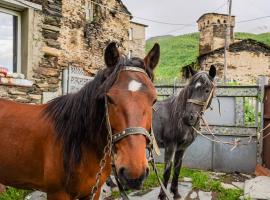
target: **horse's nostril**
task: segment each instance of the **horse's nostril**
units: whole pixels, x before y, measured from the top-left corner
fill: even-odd
[[[194,116],[192,115],[190,115],[190,120],[191,122],[194,118]]]
[[[125,173],[126,169],[123,167],[121,167],[118,172],[118,175],[123,178],[125,178]]]

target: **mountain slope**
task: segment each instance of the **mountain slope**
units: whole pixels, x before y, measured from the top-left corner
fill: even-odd
[[[161,48],[161,59],[158,67],[156,71],[156,81],[158,82],[163,81],[167,82],[172,83],[175,77],[179,78],[180,74],[180,68],[196,60],[197,55],[198,57],[199,41],[199,33],[193,33],[189,34],[177,36],[154,37],[146,41],[146,51],[148,52],[156,42],[160,44]],[[235,38],[240,39],[245,39],[250,38],[264,43],[270,45],[270,33],[257,34],[243,33],[235,33]]]

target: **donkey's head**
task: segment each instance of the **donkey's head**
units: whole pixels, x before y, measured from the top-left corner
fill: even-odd
[[[149,172],[148,164],[146,156],[146,147],[149,139],[144,134],[150,131],[152,122],[152,107],[157,97],[156,91],[152,81],[153,77],[153,71],[158,64],[160,53],[160,49],[158,44],[156,44],[144,59],[136,58],[129,59],[121,57],[115,43],[111,43],[105,50],[105,62],[108,68],[119,68],[118,76],[112,85],[107,91],[106,94],[108,105],[109,118],[114,138],[114,151],[116,170],[121,182],[130,188],[139,188],[142,184],[144,179],[148,176]]]
[[[216,75],[216,68],[212,65],[210,68],[209,72],[202,71],[198,72],[197,72],[190,67],[187,68],[188,72],[184,74],[186,74],[186,78],[187,78],[191,77],[187,86],[186,90],[186,109],[184,115],[184,121],[187,125],[192,126],[196,125],[202,112],[204,112],[210,105],[213,97],[214,87],[214,82],[213,82]]]

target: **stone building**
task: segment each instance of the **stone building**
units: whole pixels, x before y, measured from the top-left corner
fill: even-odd
[[[131,21],[131,25],[129,31],[129,57],[144,57],[145,55],[145,47],[146,43],[145,36],[145,28],[148,27],[147,25],[136,22]]]
[[[228,63],[227,76],[230,81],[235,81],[241,84],[255,84],[259,76],[270,76],[270,46],[257,41],[251,39],[239,40],[235,39],[234,34],[235,19],[234,15],[231,19],[231,29],[230,42],[228,56]],[[201,16],[197,22],[200,33],[199,51],[198,63],[202,70],[207,70],[213,63],[218,69],[218,78],[222,78],[224,70],[224,52],[226,29],[228,22],[228,15],[213,13],[208,13]]]
[[[99,69],[104,66],[103,55],[103,50],[110,41],[117,41],[123,52],[127,55],[130,49],[129,42],[129,30],[134,24],[130,23],[131,18],[131,14],[121,0],[109,0],[105,1],[97,0],[93,1],[89,0],[0,0],[0,43],[1,47],[0,54],[0,97],[26,103],[33,103],[35,104],[45,102],[70,90],[66,88],[74,81],[83,86],[88,77],[95,75]],[[140,56],[144,50],[143,43],[137,46],[133,45],[132,49],[141,49]],[[74,77],[69,76],[73,73]]]
[[[214,50],[215,49],[222,47],[226,44],[224,39],[226,35],[227,26],[228,22],[228,16],[223,14],[212,13],[208,13],[203,15],[197,20],[197,21],[200,34],[199,47],[199,51],[200,55],[203,54],[207,53]],[[234,41],[234,34],[235,18],[233,15],[231,18],[231,23],[230,40],[232,44]]]

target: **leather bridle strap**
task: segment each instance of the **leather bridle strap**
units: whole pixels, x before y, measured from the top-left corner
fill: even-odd
[[[123,131],[119,133],[114,134],[113,137],[113,144],[114,144],[126,137],[132,135],[142,135],[146,137],[149,141],[150,143],[152,139],[152,138],[148,131],[144,128],[140,127],[133,127],[131,128],[127,128]]]

